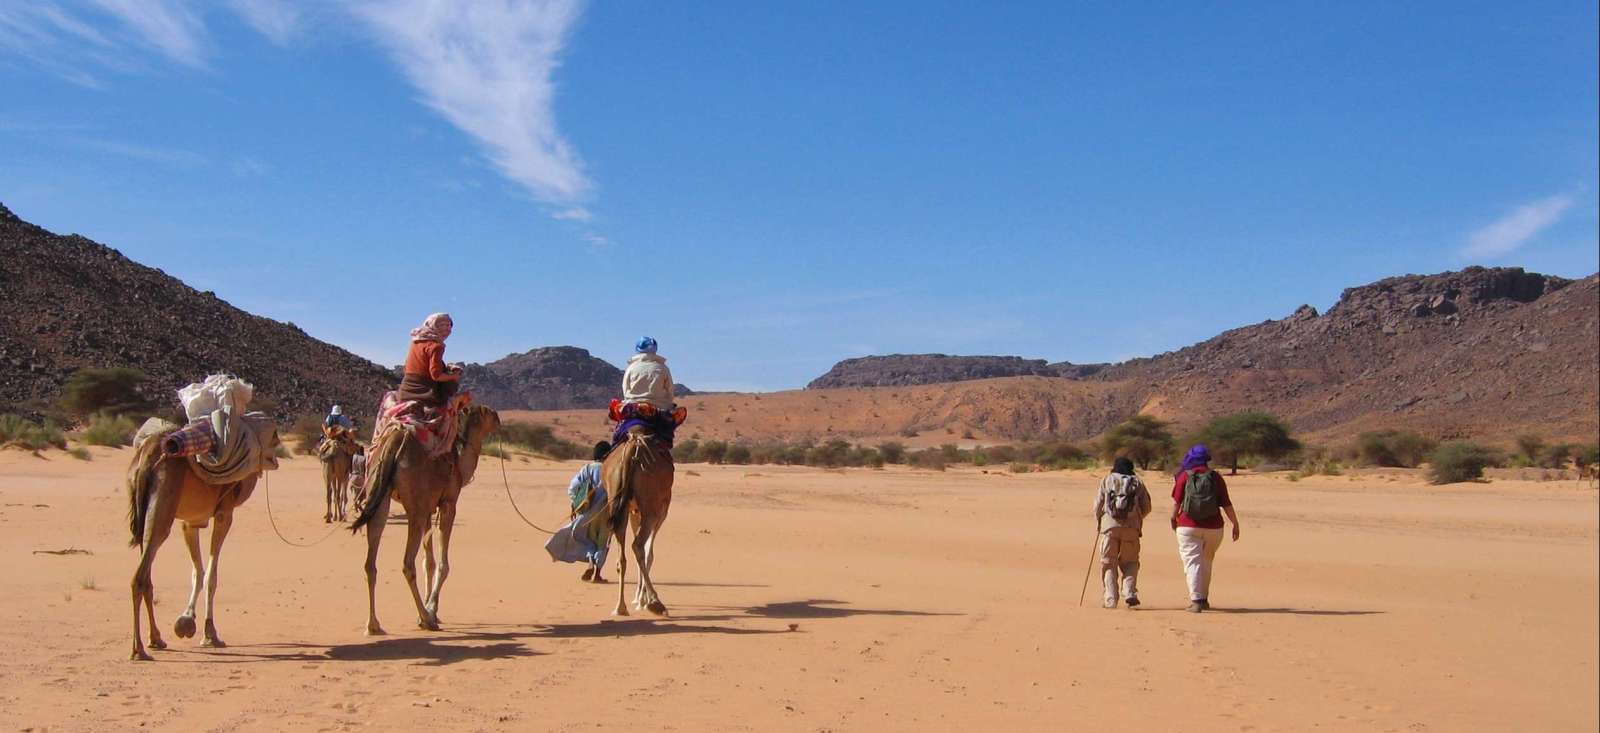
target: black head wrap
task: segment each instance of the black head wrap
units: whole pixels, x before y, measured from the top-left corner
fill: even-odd
[[[592,460],[597,461],[601,461],[606,457],[610,450],[611,444],[605,441],[599,441],[594,446],[592,456]]]
[[[1133,461],[1126,457],[1120,457],[1115,460],[1112,472],[1131,476],[1135,474]]]

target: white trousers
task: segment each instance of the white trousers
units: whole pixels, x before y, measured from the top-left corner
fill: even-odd
[[[1177,530],[1177,540],[1180,557],[1183,563],[1191,601],[1209,600],[1209,592],[1214,558],[1224,539],[1224,529],[1180,527]]]

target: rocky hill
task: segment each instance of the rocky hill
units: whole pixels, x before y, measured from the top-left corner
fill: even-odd
[[[838,362],[825,374],[809,383],[807,389],[817,389],[922,385],[1018,376],[1041,376],[1079,378],[1094,374],[1105,365],[1076,365],[1066,362],[1051,364],[1041,359],[1026,359],[1014,356],[954,356],[942,354],[870,356],[848,359]]]
[[[285,417],[325,411],[331,403],[343,403],[353,414],[370,416],[380,393],[395,382],[387,370],[361,357],[308,336],[295,326],[246,313],[208,292],[200,292],[158,270],[133,262],[113,249],[76,235],[57,235],[21,220],[0,204],[0,411],[39,412],[54,404],[67,377],[82,367],[133,367],[145,372],[147,397],[175,402],[174,389],[214,372],[229,371],[253,383],[258,390],[254,407]]]
[[[468,364],[462,380],[478,400],[497,409],[531,409],[535,410],[603,408],[618,392],[623,372],[612,364],[593,356],[585,349],[567,346],[535,348],[520,354],[512,354],[484,365]]]

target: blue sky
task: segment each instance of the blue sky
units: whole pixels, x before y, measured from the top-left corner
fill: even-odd
[[[390,365],[403,357],[407,330],[434,309],[456,316],[449,358],[482,362],[539,345],[574,344],[619,364],[641,333],[657,337],[680,382],[705,390],[798,388],[842,357],[891,352],[998,353],[1087,363],[1154,354],[1311,304],[1325,310],[1344,288],[1393,275],[1505,264],[1577,278],[1600,270],[1595,3],[1184,3],[1134,9],[1105,4],[876,2],[756,3],[175,0],[10,1],[0,7],[0,199],[20,216],[57,231],[82,233],[233,302]]]

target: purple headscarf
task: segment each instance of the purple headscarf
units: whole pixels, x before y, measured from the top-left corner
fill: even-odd
[[[1185,457],[1179,470],[1175,476],[1182,474],[1195,468],[1209,463],[1211,457],[1207,448],[1204,444],[1195,444],[1188,452]]]

